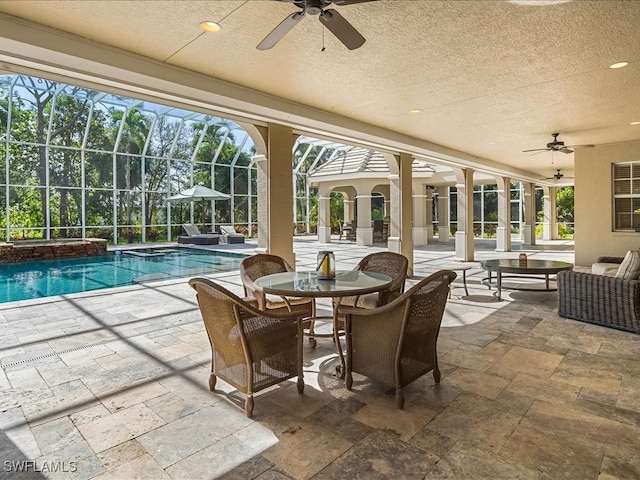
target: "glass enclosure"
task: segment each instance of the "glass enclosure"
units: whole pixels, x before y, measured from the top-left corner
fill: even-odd
[[[96,237],[108,239],[111,244],[169,240],[181,234],[181,223],[195,223],[207,232],[219,224],[229,224],[251,233],[256,222],[257,198],[253,143],[247,132],[231,121],[214,116],[24,75],[0,76],[0,156],[1,160],[0,193],[6,211],[0,218],[0,240],[61,238],[66,237]],[[166,203],[166,198],[196,184],[201,184],[230,195],[230,200],[176,204]]]

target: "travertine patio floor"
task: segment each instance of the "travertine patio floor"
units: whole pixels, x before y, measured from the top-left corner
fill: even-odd
[[[244,416],[241,397],[221,381],[215,394],[207,390],[211,353],[193,292],[184,281],[150,283],[129,288],[0,306],[0,457],[2,478],[130,479],[292,478],[495,479],[640,479],[640,336],[560,318],[556,313],[557,293],[504,290],[501,302],[480,281],[484,274],[476,261],[467,273],[469,296],[456,287],[448,304],[438,346],[443,381],[437,386],[429,374],[407,388],[405,410],[397,410],[390,388],[357,376],[351,393],[333,373],[338,360],[331,340],[322,338],[314,350],[305,344],[305,393],[300,397],[292,381],[257,396],[253,419]],[[514,253],[495,253],[491,242],[479,243],[475,259],[516,257],[521,248],[534,257],[573,261],[572,245],[554,241],[531,249],[514,242]],[[416,250],[415,275],[421,277],[444,266],[455,265],[452,245],[433,244]],[[364,248],[342,242],[331,244],[340,268],[352,268],[363,255],[383,247]],[[317,250],[329,247],[306,238],[296,240],[297,269],[313,268]],[[210,276],[239,294],[242,290],[237,271]],[[31,466],[31,472],[19,474],[15,470]]]

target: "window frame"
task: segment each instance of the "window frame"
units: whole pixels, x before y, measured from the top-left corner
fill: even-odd
[[[612,232],[619,232],[640,231],[640,161],[628,161],[622,162],[612,163],[611,177],[612,179]],[[628,211],[622,211],[623,205]]]

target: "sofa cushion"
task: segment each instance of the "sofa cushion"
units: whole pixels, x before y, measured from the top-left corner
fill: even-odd
[[[631,279],[638,279],[640,275],[640,250],[631,250],[628,251],[619,267],[617,272],[615,276],[618,278]]]
[[[591,273],[599,275],[612,276],[612,277],[616,276],[620,266],[620,264],[616,263],[606,263],[600,262],[592,264],[591,269]]]

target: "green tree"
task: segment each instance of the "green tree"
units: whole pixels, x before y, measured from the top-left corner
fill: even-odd
[[[179,129],[178,123],[161,114],[156,120],[152,133],[152,137],[145,161],[145,203],[146,207],[145,216],[145,223],[149,225],[166,222],[164,204],[170,184],[181,185],[180,181],[189,175],[187,162],[173,162],[173,168],[170,168],[171,149]],[[187,218],[179,217],[173,223],[180,224],[185,222]],[[172,212],[184,210],[180,208],[171,210]]]
[[[194,156],[196,161],[194,168],[194,184],[201,184],[230,195],[232,182],[235,188],[242,180],[248,181],[247,169],[234,167],[238,164],[248,164],[248,158],[244,152],[239,151],[239,147],[236,145],[231,123],[227,121],[218,121],[210,124],[199,123],[193,124],[193,142],[199,142],[199,146]],[[221,201],[215,203],[215,223],[226,223],[231,221],[231,201]],[[201,202],[203,210],[203,224],[206,218],[211,218],[210,202]],[[238,211],[246,206],[246,197],[241,205],[234,205]],[[203,137],[202,130],[206,128]],[[242,188],[246,190],[246,186]]]
[[[119,218],[122,218],[122,211],[125,211],[124,220],[127,225],[132,225],[132,180],[140,187],[141,179],[141,162],[140,157],[148,136],[150,127],[150,122],[146,115],[135,108],[125,110],[111,109],[113,127],[112,134],[118,150],[122,155],[117,156],[117,188],[124,189],[124,200],[119,202]]]
[[[47,176],[49,172],[49,158],[47,146],[50,139],[70,137],[77,133],[73,131],[81,121],[81,117],[86,117],[87,109],[78,107],[82,104],[86,105],[90,100],[90,96],[82,100],[77,100],[78,104],[63,115],[66,121],[55,121],[55,116],[49,129],[49,121],[52,114],[57,114],[54,110],[53,100],[60,96],[58,100],[61,105],[61,111],[65,110],[65,98],[73,97],[82,89],[78,87],[71,87],[62,94],[58,83],[39,78],[24,76],[24,87],[29,95],[23,97],[25,102],[32,105],[35,117],[35,140],[37,152],[37,160],[35,168],[30,171],[37,173],[40,199],[40,207],[43,213],[42,217],[46,217],[46,210],[47,200],[53,195],[49,188],[44,188],[47,184]],[[68,204],[58,213],[63,216],[56,220],[49,218],[49,226],[62,222],[67,223]]]
[[[556,195],[556,207],[557,221],[560,222],[574,223],[574,187],[566,187],[559,190]]]
[[[52,125],[57,136],[51,138],[50,142],[58,146],[49,148],[49,164],[51,191],[50,197],[52,214],[57,211],[57,218],[52,217],[52,226],[60,227],[60,237],[70,237],[68,227],[77,225],[80,221],[82,196],[79,188],[81,184],[82,161],[80,153],[83,144],[85,132],[91,109],[88,99],[82,100],[75,96],[59,95],[56,102]]]

